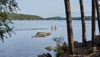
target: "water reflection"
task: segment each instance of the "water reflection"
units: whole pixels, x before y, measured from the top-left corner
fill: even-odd
[[[20,31],[25,30],[46,30],[50,28],[31,28],[29,29],[15,29],[15,31],[19,31],[18,30]]]

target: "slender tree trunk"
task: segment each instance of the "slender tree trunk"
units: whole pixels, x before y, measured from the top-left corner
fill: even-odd
[[[100,7],[98,3],[98,0],[95,0],[96,4],[97,14],[98,24],[99,32],[100,34],[100,11],[99,7]]]
[[[70,1],[69,0],[65,0],[65,5],[66,15],[67,19],[66,17],[67,26],[68,36],[68,41],[70,50],[70,54],[74,54],[74,46],[73,37],[72,24],[71,14]]]
[[[86,46],[87,45],[86,40],[86,33],[85,22],[84,9],[83,4],[83,0],[79,0],[80,2],[80,9],[81,13],[82,25],[82,38],[83,46]]]
[[[96,31],[95,26],[96,28],[95,23],[95,7],[96,9],[95,4],[95,0],[92,0],[92,47],[95,47],[96,43],[96,34],[95,29]]]

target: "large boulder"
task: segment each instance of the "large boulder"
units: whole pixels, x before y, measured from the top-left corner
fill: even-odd
[[[32,37],[45,37],[51,35],[51,33],[49,32],[39,32],[34,36]]]

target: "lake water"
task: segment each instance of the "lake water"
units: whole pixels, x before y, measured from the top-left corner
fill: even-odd
[[[14,28],[14,32],[17,34],[12,34],[12,35],[11,39],[10,37],[4,40],[4,42],[3,44],[1,40],[0,45],[0,57],[37,57],[37,55],[44,53],[49,53],[47,52],[51,53],[54,57],[54,52],[52,51],[49,52],[50,51],[45,50],[45,47],[50,46],[56,46],[55,40],[54,42],[53,39],[57,37],[61,37],[64,38],[64,39],[67,43],[67,32],[66,21],[64,20],[41,20],[43,21],[39,20],[17,20],[12,22],[14,22],[15,23],[12,25],[10,25],[16,27]],[[81,20],[76,20],[72,21],[73,23],[73,29],[74,41],[78,41],[81,42],[82,40],[82,33],[81,28],[82,30],[81,24]],[[87,40],[91,40],[91,21],[86,21],[86,28]],[[38,32],[51,32],[52,34],[52,35],[45,37],[32,38],[32,36],[33,36]],[[99,34],[97,22],[96,23],[96,32],[97,36]],[[58,28],[55,30],[51,30],[51,26],[55,26]]]

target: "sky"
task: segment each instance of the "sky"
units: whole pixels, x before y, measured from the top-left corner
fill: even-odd
[[[17,2],[20,9],[20,10],[17,11],[17,13],[25,14],[36,15],[46,18],[49,17],[65,17],[65,11],[64,0],[16,0],[16,2]],[[80,16],[80,9],[79,0],[70,0],[71,9],[71,13],[72,17],[75,17]],[[84,3],[85,16],[91,16],[91,0],[85,0],[83,1]]]

